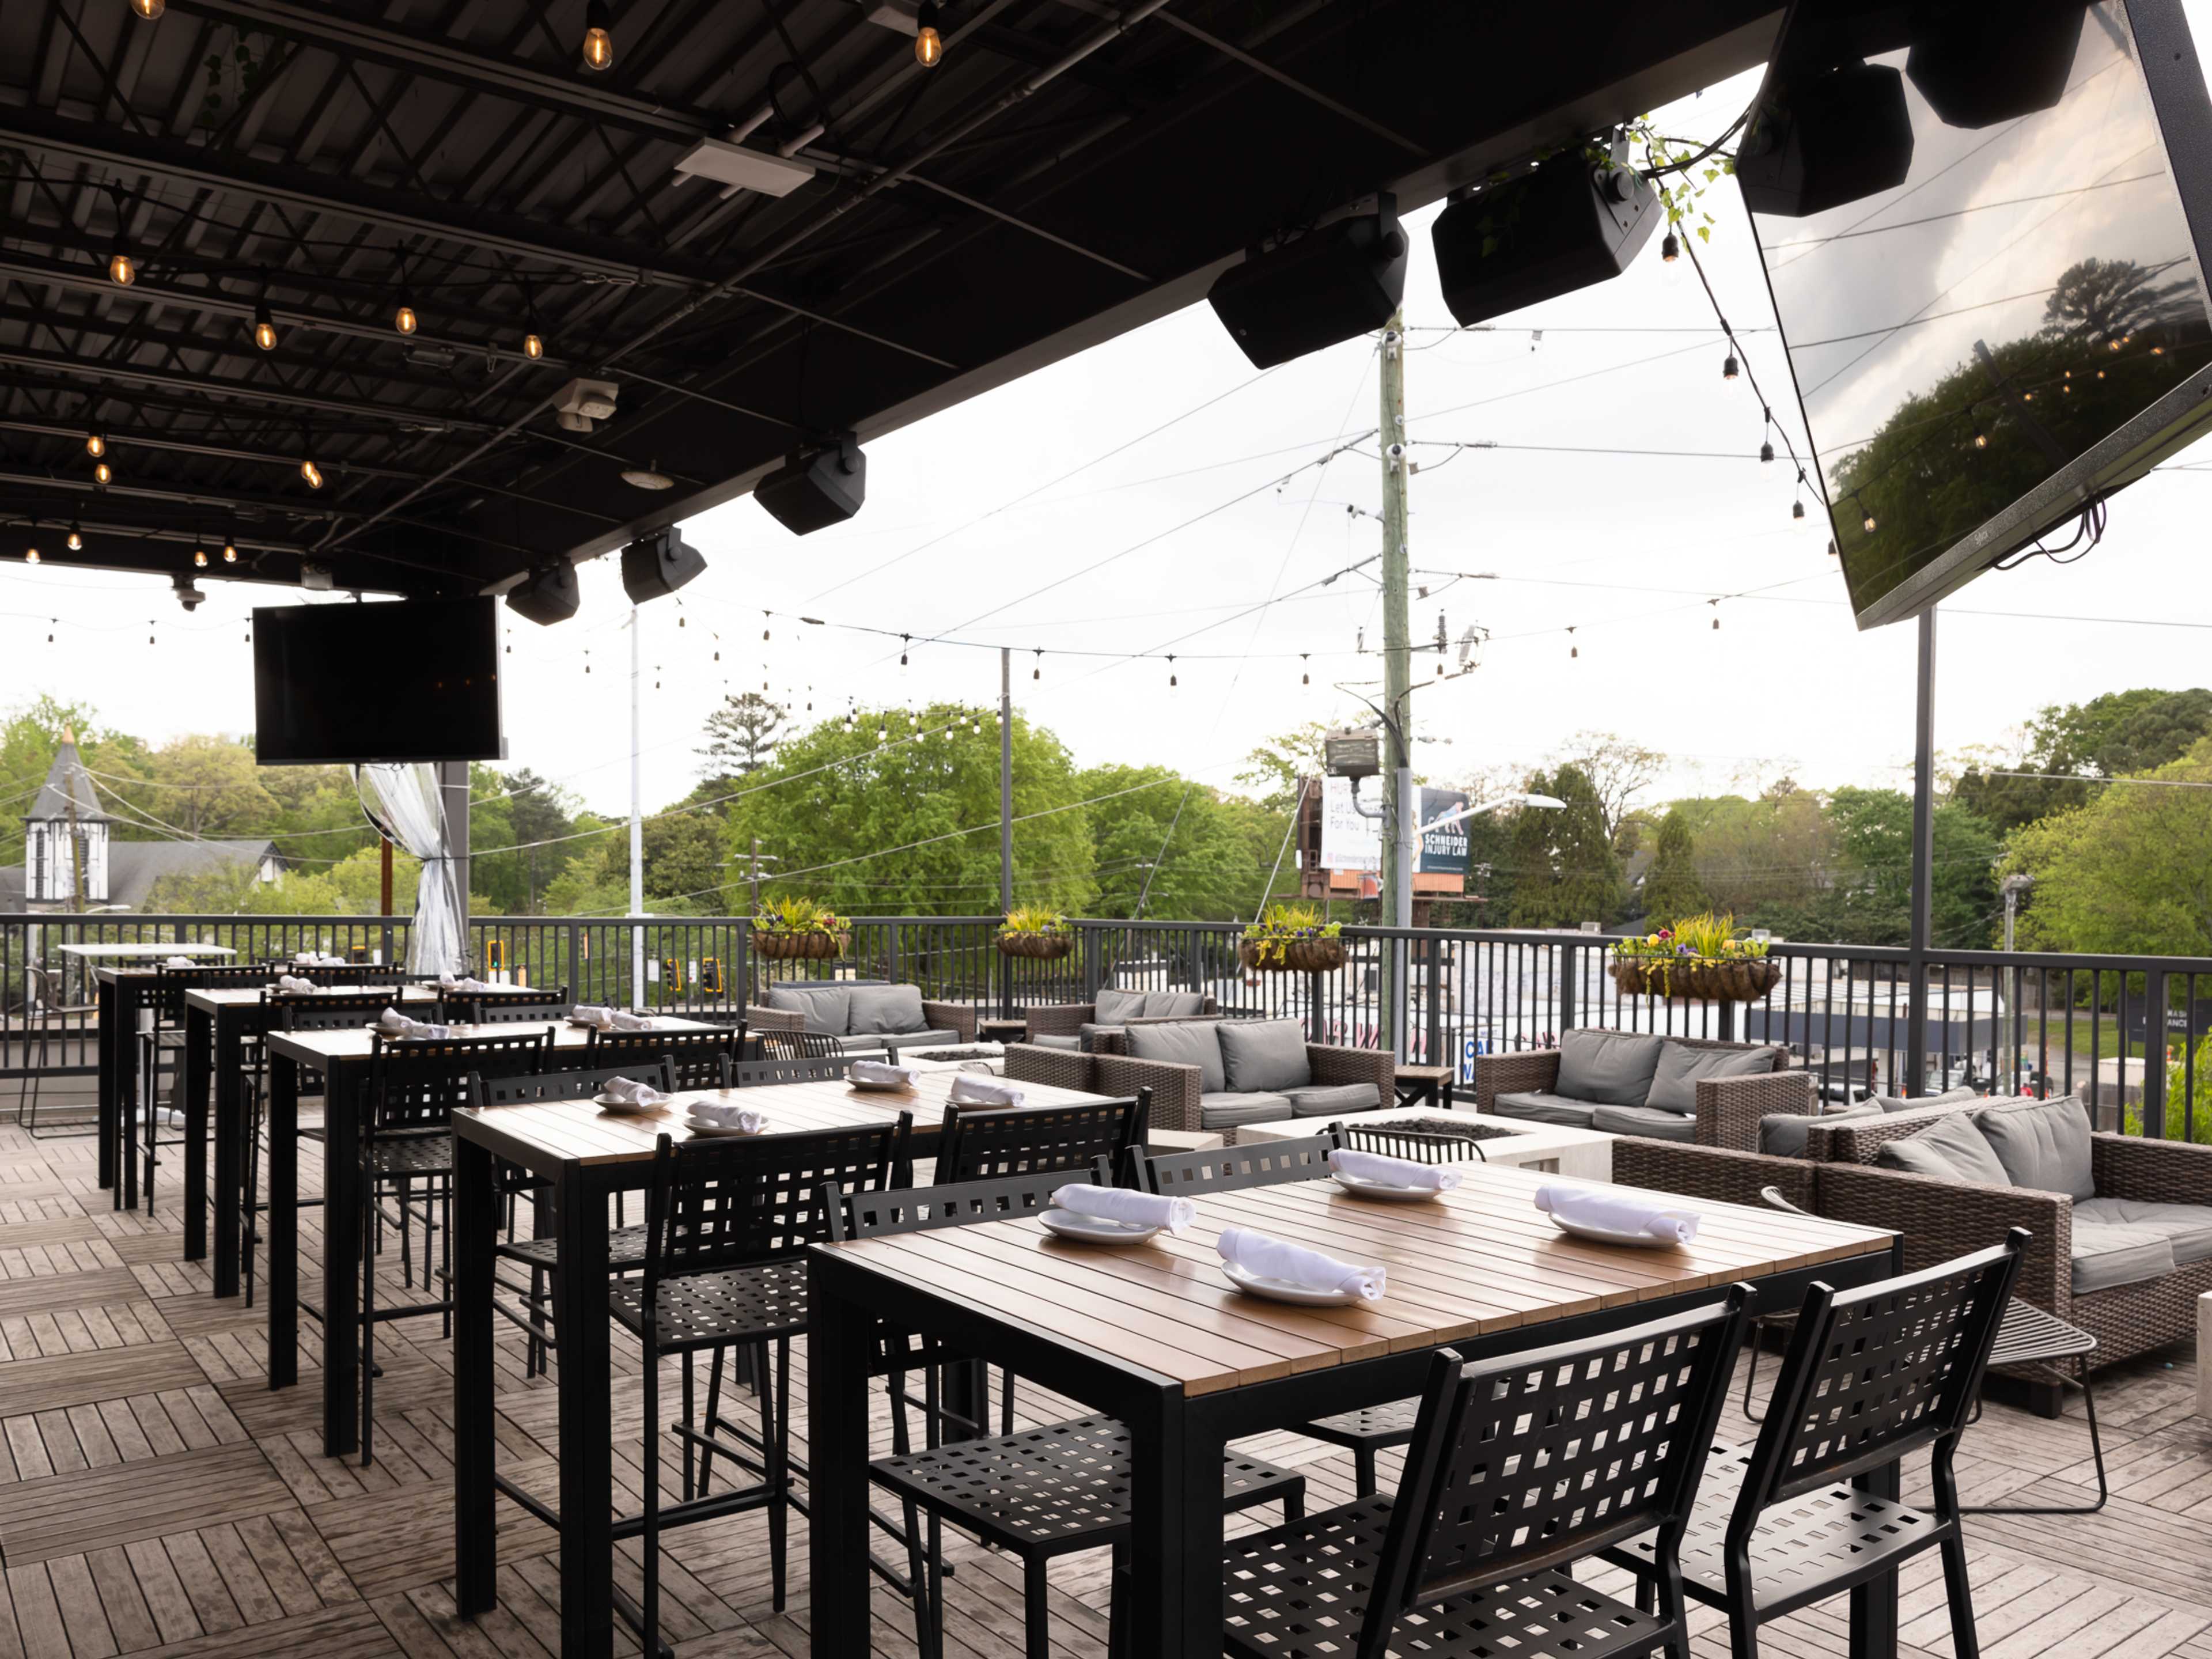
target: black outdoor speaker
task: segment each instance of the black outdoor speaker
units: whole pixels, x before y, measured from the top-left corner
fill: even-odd
[[[508,607],[526,619],[541,625],[551,625],[572,617],[580,607],[580,594],[575,568],[566,560],[538,569],[507,592],[505,599]]]
[[[1218,276],[1208,295],[1209,302],[1237,344],[1257,368],[1269,368],[1384,325],[1397,309],[1403,294],[1407,243],[1397,221],[1395,198],[1385,195],[1376,213],[1340,219],[1262,253],[1253,254]]]
[[[1625,270],[1665,216],[1654,189],[1640,174],[1624,164],[1608,167],[1574,151],[1556,155],[1529,172],[1452,204],[1435,222],[1431,236],[1445,304],[1459,324],[1472,325],[1618,276]]]
[[[702,573],[705,566],[702,556],[671,527],[652,532],[628,544],[623,552],[622,570],[624,591],[635,605],[672,593]]]
[[[2053,108],[2064,94],[2078,48],[2087,8],[2078,0],[2018,0],[2000,8],[1974,0],[1932,9],[1919,24],[1904,70],[1946,125],[1976,130]]]
[[[823,449],[795,453],[782,467],[755,486],[754,496],[767,511],[793,534],[803,535],[851,520],[865,502],[866,459],[855,439],[848,434]]]
[[[1796,76],[1771,88],[1737,155],[1736,173],[1747,205],[1755,212],[1796,217],[1808,216],[1899,185],[1910,173],[1915,143],[1901,76],[1897,69],[1855,62],[1821,72]]]

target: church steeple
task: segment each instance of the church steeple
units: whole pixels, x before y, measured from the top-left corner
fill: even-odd
[[[26,817],[26,898],[33,904],[71,906],[79,903],[106,903],[107,896],[107,846],[112,819],[100,808],[93,783],[79,754],[73,731],[65,727],[46,778]]]

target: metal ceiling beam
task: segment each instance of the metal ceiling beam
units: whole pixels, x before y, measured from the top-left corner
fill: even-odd
[[[292,393],[254,384],[208,376],[172,374],[111,362],[97,362],[57,354],[12,349],[0,351],[0,364],[63,377],[148,386],[181,393],[239,400],[301,411],[365,417],[434,430],[477,433],[497,430],[491,423],[422,410]]]

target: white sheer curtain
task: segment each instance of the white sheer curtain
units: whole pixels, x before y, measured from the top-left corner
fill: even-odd
[[[364,808],[375,825],[397,844],[422,861],[406,964],[410,974],[460,974],[466,967],[465,902],[456,886],[443,795],[437,768],[429,763],[373,763],[356,768]]]

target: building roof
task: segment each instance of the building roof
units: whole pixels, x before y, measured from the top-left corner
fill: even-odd
[[[97,804],[91,780],[85,770],[72,735],[65,732],[43,785],[25,817],[29,820],[45,819],[66,820],[71,817],[71,795],[75,796],[76,817],[80,823],[112,822]]]
[[[274,842],[265,839],[109,842],[107,851],[107,904],[136,909],[143,908],[155,884],[165,876],[197,873],[224,865],[253,866],[279,855]]]

